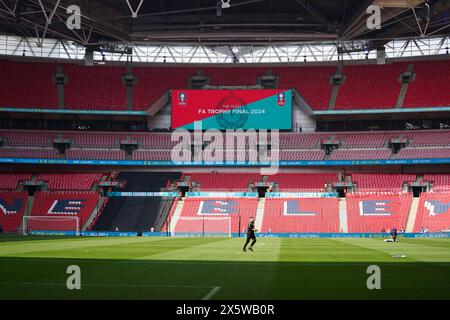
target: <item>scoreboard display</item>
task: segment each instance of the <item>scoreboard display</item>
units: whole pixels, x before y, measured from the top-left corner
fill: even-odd
[[[228,129],[292,129],[292,91],[280,89],[276,90],[270,90],[172,90],[171,95],[172,101],[172,128],[176,129],[181,128],[190,130],[194,130],[194,124],[201,126],[202,130],[211,129],[217,129],[221,130]]]

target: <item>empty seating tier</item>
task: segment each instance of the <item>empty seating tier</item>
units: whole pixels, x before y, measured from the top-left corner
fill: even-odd
[[[35,108],[58,108],[57,86],[52,79],[59,65],[68,80],[64,85],[65,108],[80,110],[127,110],[126,101],[126,87],[122,81],[128,70],[125,66],[95,66],[91,67],[68,63],[37,63],[12,61],[1,59],[0,64],[1,72],[0,91],[5,92],[0,103],[0,107]],[[351,65],[343,67],[345,82],[340,85],[334,109],[348,110],[361,109],[374,109],[395,108],[401,87],[400,75],[407,70],[408,62],[383,65]],[[337,73],[337,66],[310,66],[304,67],[271,67],[273,75],[278,78],[278,88],[282,89],[295,88],[313,110],[329,110],[333,86],[330,78]],[[414,61],[415,80],[409,83],[403,107],[437,107],[450,105],[450,94],[447,84],[450,80],[450,60],[440,61]],[[133,103],[132,110],[145,110],[171,90],[187,88],[190,77],[200,70],[195,67],[152,67],[133,67],[133,73],[137,80],[132,92]],[[219,86],[255,86],[258,82],[258,78],[267,73],[268,67],[234,67],[207,67],[202,70],[210,85]]]
[[[277,199],[267,198],[265,204],[265,212],[261,232],[268,233],[303,233],[326,232],[339,232],[339,219],[338,198],[329,198],[313,199],[307,198],[295,199]]]
[[[211,190],[228,191],[244,191],[248,190],[249,184],[257,182],[261,180],[261,176],[257,173],[203,173],[193,172],[191,173],[183,173],[183,177],[190,176],[190,181],[193,182],[199,183],[200,190],[205,191]]]
[[[31,218],[27,226],[29,230],[47,230],[70,231],[75,231],[77,227],[76,219],[71,219],[70,217],[78,217],[78,228],[80,228],[86,221],[98,202],[99,194],[94,192],[36,192],[31,213],[31,217],[38,217],[37,219]],[[69,217],[69,219],[64,219],[64,217]],[[39,217],[44,217],[40,220]]]
[[[415,81],[409,83],[404,102],[403,107],[429,107],[450,106],[450,92],[449,88],[450,78],[450,60],[445,60],[441,61],[418,61],[414,62]]]
[[[27,204],[27,196],[25,192],[8,192],[0,191],[0,225],[4,232],[17,232],[22,220],[22,217],[25,211]]]
[[[255,216],[258,202],[258,198],[191,198],[187,197],[185,201],[180,218],[186,217],[186,220],[180,219],[174,229],[174,233],[193,232],[199,232],[203,229],[202,217],[207,218],[215,218],[231,217],[231,232],[236,233],[240,231],[244,231],[245,228],[250,216]],[[209,232],[220,233],[228,232],[226,224],[222,223],[211,223],[211,228],[215,228]],[[200,218],[201,224],[193,220],[188,219],[194,217]]]
[[[384,228],[385,232],[395,228],[399,230],[406,228],[406,224],[412,198],[412,194],[380,194],[376,195],[355,193],[357,194],[347,194],[347,216],[348,232],[352,233],[359,232],[381,232]]]
[[[419,204],[413,232],[419,232],[423,229],[427,229],[431,232],[437,232],[445,230],[450,230],[450,193],[421,193],[419,200]]]
[[[18,186],[19,182],[23,181],[27,181],[31,179],[31,174],[25,174],[5,173],[0,173],[0,189],[3,190],[15,190]]]
[[[330,184],[339,181],[337,173],[314,173],[312,178],[312,173],[281,173],[269,176],[268,177],[267,182],[277,183],[280,191],[322,191],[326,189],[326,184]]]
[[[391,157],[392,151],[389,149],[340,149],[333,151],[333,152],[330,158],[332,160],[365,160],[388,159]]]
[[[394,174],[372,173],[351,173],[352,183],[356,183],[358,191],[401,191],[402,187],[405,182],[412,182],[416,181],[416,175],[412,174]]]
[[[82,190],[89,191],[95,183],[99,181],[103,175],[102,173],[47,173],[45,174],[39,174],[37,179],[40,181],[45,181],[48,185],[48,190]]]

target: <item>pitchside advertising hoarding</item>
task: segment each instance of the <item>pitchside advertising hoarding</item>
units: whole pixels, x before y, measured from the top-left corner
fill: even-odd
[[[211,129],[292,129],[292,91],[280,89],[278,90],[172,90],[172,128],[194,130],[194,123],[200,124],[202,130]]]

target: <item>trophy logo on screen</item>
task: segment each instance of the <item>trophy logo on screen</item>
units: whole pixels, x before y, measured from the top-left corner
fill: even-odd
[[[187,103],[187,93],[183,92],[179,92],[181,93],[178,93],[178,104],[181,106],[185,106]]]
[[[277,102],[279,106],[284,106],[285,104],[285,93],[283,92],[281,92],[277,94],[277,100],[278,100]]]

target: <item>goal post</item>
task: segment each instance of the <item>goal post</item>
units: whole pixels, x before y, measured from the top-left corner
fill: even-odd
[[[231,237],[231,217],[179,217],[174,229],[171,233],[172,236],[191,237]]]
[[[80,221],[79,217],[75,216],[23,216],[23,235],[27,235],[34,231],[45,231],[68,232],[75,232],[75,236],[80,234]]]

